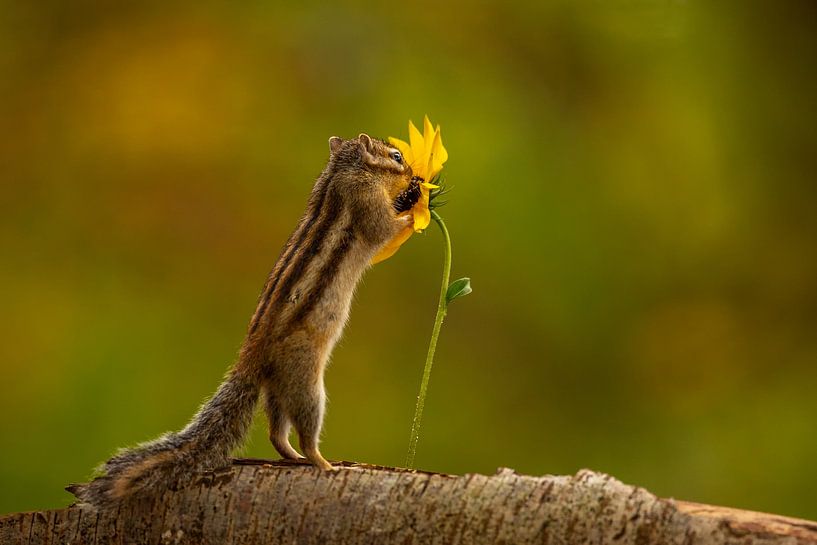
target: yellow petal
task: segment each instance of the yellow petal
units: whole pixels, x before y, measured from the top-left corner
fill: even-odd
[[[429,191],[426,189],[421,189],[421,194],[419,200],[412,209],[414,216],[414,229],[417,233],[423,230],[429,225],[431,218],[429,208]]]
[[[423,137],[419,131],[410,120],[409,123],[409,133],[411,149],[411,157],[407,161],[414,171],[414,175],[419,176],[423,178],[427,177],[426,167],[427,163],[425,147],[425,143]]]
[[[424,141],[426,148],[430,153],[431,147],[430,145],[434,138],[435,132],[433,127],[427,115],[424,115],[424,130],[423,135]]]
[[[442,143],[441,132],[440,126],[437,124],[436,132],[438,137],[435,141],[432,151],[439,162],[441,168],[444,163],[448,160],[448,153]]]
[[[412,226],[407,226],[391,240],[385,244],[373,258],[371,264],[373,265],[387,259],[396,253],[400,246],[410,238],[414,231]]]
[[[409,136],[410,140],[411,148],[414,153],[414,159],[420,159],[420,156],[424,154],[425,146],[423,137],[418,130],[410,120],[409,123]]]
[[[422,232],[430,223],[431,217],[430,212],[427,206],[414,208],[413,210],[414,218],[414,232]]]
[[[442,145],[439,125],[435,131],[435,136],[431,146],[432,152],[429,158],[428,168],[429,178],[432,179],[442,170],[443,164],[447,158],[447,154]]]

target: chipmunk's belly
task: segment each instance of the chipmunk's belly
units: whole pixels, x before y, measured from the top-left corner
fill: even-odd
[[[267,359],[275,369],[295,359],[310,361],[317,371],[321,372],[343,330],[348,317],[352,298],[356,286],[373,255],[373,250],[361,246],[356,240],[334,267],[328,267],[326,257],[315,260],[294,286],[279,315],[273,318],[276,341],[268,345],[269,353]]]
[[[333,301],[327,301],[327,305],[319,305],[311,321],[309,330],[315,335],[327,357],[341,335],[349,314],[350,301],[335,300]]]
[[[329,284],[324,291],[324,295],[316,306],[313,313],[308,319],[310,328],[322,339],[327,356],[332,349],[342,333],[349,315],[351,303],[355,288],[362,274],[364,266],[358,266],[353,262],[345,262],[340,268],[336,276],[328,280]]]

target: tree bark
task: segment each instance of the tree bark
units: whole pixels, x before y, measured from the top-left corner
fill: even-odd
[[[363,544],[459,543],[464,544],[703,544],[817,544],[817,522],[659,498],[645,490],[624,484],[608,476],[583,469],[574,476],[523,476],[503,468],[493,476],[474,475],[456,476],[350,463],[329,474],[298,463],[240,459],[228,468],[202,475],[193,485],[177,490],[168,490],[153,498],[135,498],[108,512],[77,506],[54,510],[13,514],[0,517],[0,544],[99,543],[226,544],[283,543],[316,544],[332,543]]]

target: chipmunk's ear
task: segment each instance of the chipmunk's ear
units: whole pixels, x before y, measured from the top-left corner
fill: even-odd
[[[362,132],[358,137],[358,139],[365,150],[369,152],[369,153],[373,153],[373,149],[374,145],[370,136]]]
[[[343,142],[341,138],[336,136],[332,136],[329,140],[330,156],[332,156],[336,154],[340,148]]]
[[[365,163],[372,165],[377,164],[377,161],[374,149],[374,144],[371,138],[366,133],[362,133],[357,137],[361,148],[361,155]]]

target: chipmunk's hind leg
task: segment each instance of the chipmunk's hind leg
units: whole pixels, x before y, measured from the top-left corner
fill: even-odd
[[[268,388],[265,389],[265,409],[269,424],[269,438],[276,451],[285,459],[299,460],[304,458],[291,446],[289,440],[289,434],[291,426],[290,421],[280,404],[277,400],[275,394]]]
[[[322,380],[299,393],[298,399],[294,401],[290,411],[292,421],[299,435],[301,449],[308,460],[317,467],[323,470],[332,470],[333,468],[329,462],[323,458],[318,448],[319,441],[325,406],[325,397]]]

